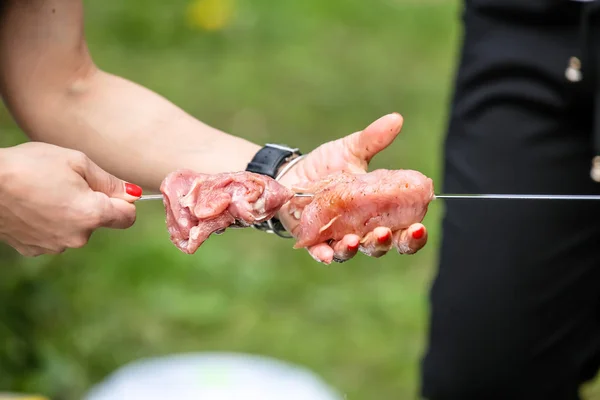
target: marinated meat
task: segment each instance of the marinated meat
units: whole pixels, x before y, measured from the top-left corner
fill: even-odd
[[[294,193],[268,176],[247,172],[226,173],[209,175],[186,170],[182,170],[169,174],[162,183],[160,189],[164,196],[164,203],[166,211],[166,221],[171,240],[183,253],[193,254],[212,233],[221,233],[229,226],[246,227],[271,219],[278,210],[293,197]]]
[[[300,224],[295,233],[298,241],[293,248],[301,248],[332,240],[341,240],[345,234],[354,233],[362,237],[377,227],[389,227],[393,232],[407,228],[411,225],[422,221],[427,211],[429,203],[434,197],[433,181],[420,172],[409,170],[387,170],[381,169],[364,174],[335,173],[320,181],[298,185],[292,189],[299,192],[314,193],[313,199],[296,198],[290,203],[289,212],[300,218]]]

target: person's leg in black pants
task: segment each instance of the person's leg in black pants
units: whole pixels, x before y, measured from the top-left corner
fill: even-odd
[[[439,271],[433,283],[431,294],[431,315],[428,347],[422,366],[422,397],[431,400],[529,400],[578,399],[579,383],[596,375],[600,345],[600,202],[505,200],[444,200],[446,209]],[[465,15],[465,35],[445,149],[444,193],[600,194],[600,185],[590,179],[592,148],[594,82],[571,83],[564,76],[569,57],[579,53],[579,4],[565,4],[559,15],[538,16],[532,24],[506,15],[496,18],[468,9]]]

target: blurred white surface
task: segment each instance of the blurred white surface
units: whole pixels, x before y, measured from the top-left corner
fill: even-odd
[[[90,391],[84,400],[133,400],[137,399],[150,400],[321,400],[343,400],[340,395],[309,370],[277,360],[258,356],[230,353],[194,353],[166,357],[140,360],[122,367]]]

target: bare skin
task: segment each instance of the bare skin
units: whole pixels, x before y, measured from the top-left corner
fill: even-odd
[[[399,114],[391,114],[378,119],[363,130],[332,142],[325,143],[311,152],[298,166],[282,177],[281,182],[290,187],[298,182],[313,181],[337,171],[344,171],[354,173],[366,173],[370,162],[374,156],[389,146],[401,131],[403,119]],[[351,234],[345,236],[342,240],[332,243],[323,243],[312,246],[308,250],[314,259],[328,264],[335,260],[341,262],[346,261],[356,255],[358,251],[372,257],[381,257],[394,248],[401,254],[412,254],[424,247],[427,241],[427,230],[422,224],[417,223],[404,230],[393,232],[388,227],[378,227],[363,237]],[[287,231],[294,233],[299,222],[287,211],[285,206],[278,215]]]
[[[116,186],[123,187],[128,182],[134,182],[147,190],[157,191],[163,178],[173,171],[185,168],[204,173],[242,171],[261,146],[209,126],[194,118],[161,96],[135,83],[100,70],[93,62],[84,37],[83,5],[81,0],[4,0],[0,17],[0,92],[8,108],[24,132],[33,140],[75,150],[83,164],[94,165],[90,180],[115,182]],[[136,197],[127,197],[102,187],[95,187],[83,177],[89,188],[83,190],[81,179],[75,186],[66,183],[76,181],[77,170],[68,162],[61,162],[51,155],[59,150],[53,146],[46,148],[9,148],[0,150],[0,164],[26,164],[41,152],[47,155],[37,160],[37,167],[53,176],[55,187],[60,187],[60,196],[19,197],[14,193],[34,193],[49,178],[44,174],[37,176],[27,169],[13,168],[11,190],[0,190],[0,238],[27,255],[50,253],[83,245],[93,230],[108,225],[100,221],[112,220],[108,227],[123,227],[132,222]],[[400,131],[403,118],[393,113],[382,118],[363,131],[320,146],[285,175],[283,183],[289,186],[308,177],[314,179],[337,170],[365,172],[371,158],[390,144]],[[340,261],[353,257],[359,251],[378,258],[388,252],[395,243],[402,242],[406,253],[414,253],[425,245],[426,233],[417,241],[405,232],[393,237],[387,228],[381,227],[362,238],[350,234],[338,243],[313,246],[309,251],[315,259],[328,263],[335,258]],[[76,224],[91,212],[103,215],[93,224],[57,235],[54,243],[48,244],[33,234],[23,239],[25,229],[18,226],[13,211],[18,198],[22,220],[39,218],[29,229],[52,232],[60,220],[63,225]],[[126,213],[119,215],[111,214],[108,208],[92,201],[99,198],[114,200]],[[90,207],[98,207],[96,211],[65,206],[66,199],[83,197]],[[40,207],[55,215],[39,220]],[[282,213],[285,224],[291,231],[295,223]],[[408,228],[409,232],[422,229],[420,225]]]
[[[131,203],[137,198],[128,194],[123,181],[103,171],[86,156],[80,152],[42,143],[27,143],[10,149],[0,149],[0,240],[4,241],[24,255],[33,256],[62,253],[68,248],[79,248],[86,244],[94,230],[103,227],[117,229],[124,229],[132,226],[136,218],[135,206]]]

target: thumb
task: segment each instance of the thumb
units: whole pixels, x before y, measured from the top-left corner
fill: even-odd
[[[92,198],[94,202],[93,204],[96,208],[99,214],[99,226],[116,229],[126,229],[132,226],[136,220],[136,209],[134,204],[119,198],[111,198],[104,194],[97,191]]]
[[[115,229],[126,229],[132,226],[136,220],[136,212],[135,205],[127,201],[117,198],[111,198],[109,210],[105,216],[103,226]]]
[[[142,194],[142,188],[136,185],[124,181],[110,174],[102,169],[90,160],[86,165],[83,176],[92,190],[98,192],[104,193],[109,197],[115,199],[121,199],[130,202],[136,201]]]
[[[368,163],[377,154],[389,146],[400,132],[403,125],[403,119],[401,115],[397,113],[392,113],[379,118],[362,131],[358,132],[346,137],[346,144],[350,152],[356,157]]]

